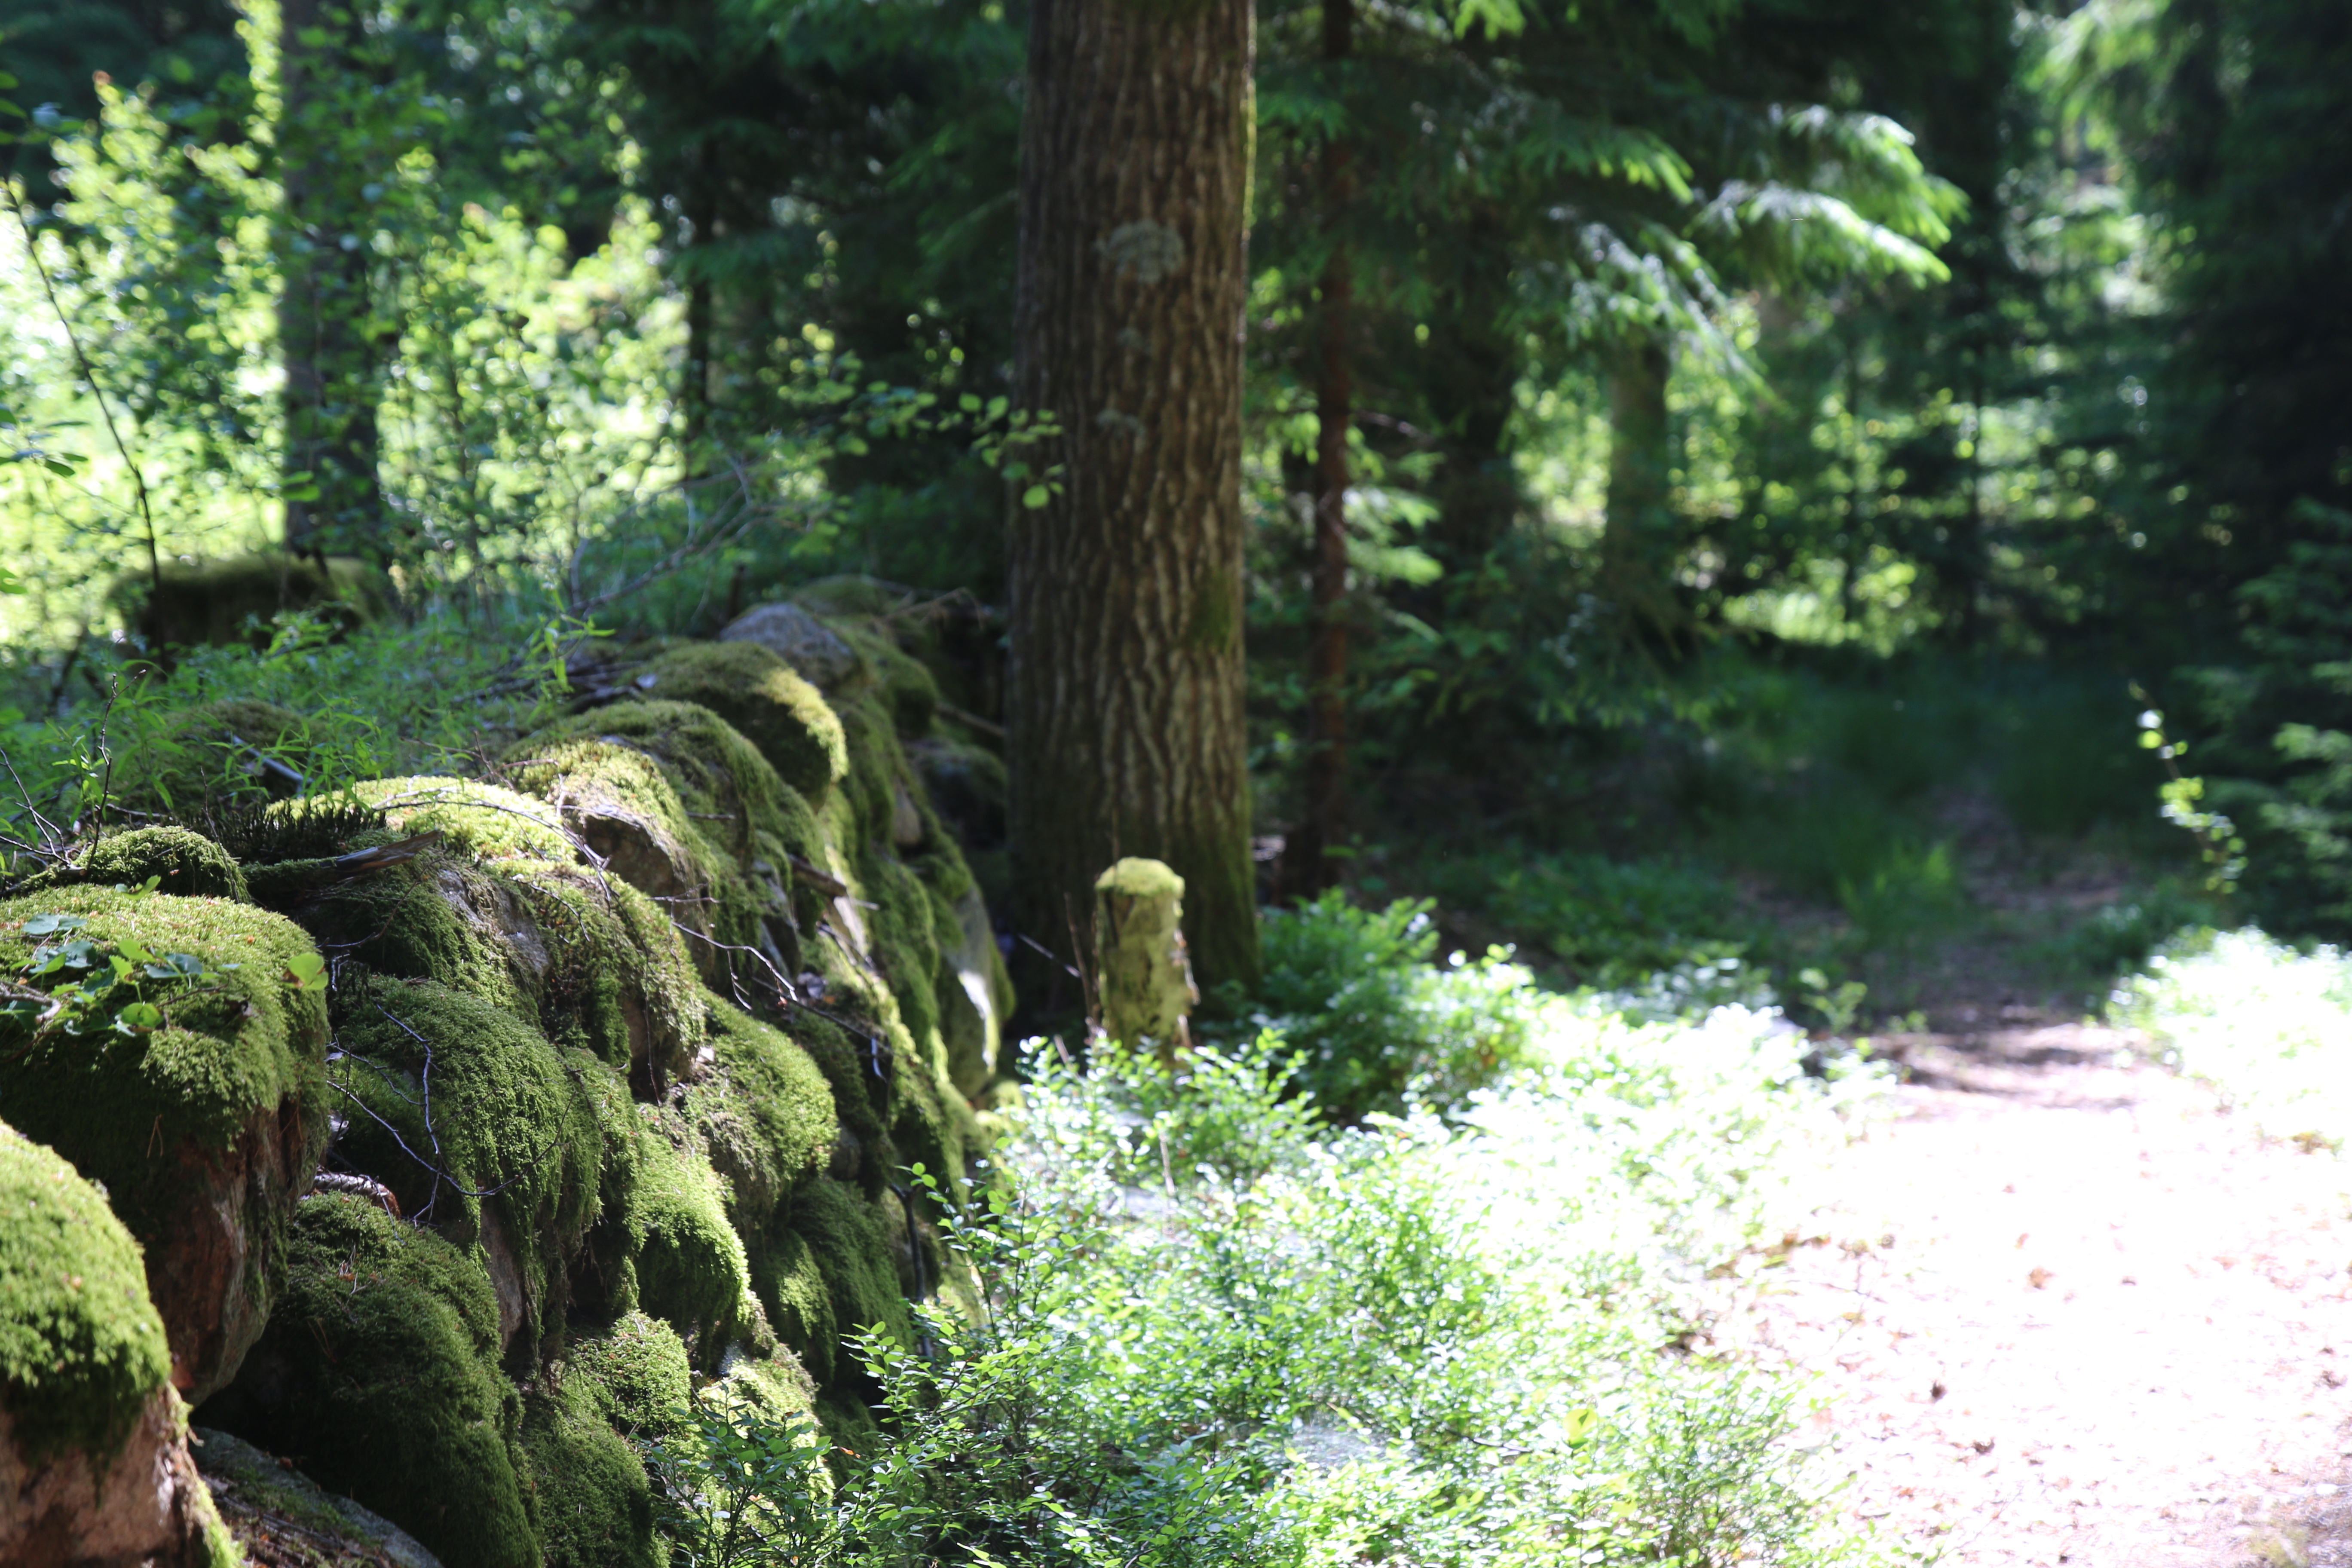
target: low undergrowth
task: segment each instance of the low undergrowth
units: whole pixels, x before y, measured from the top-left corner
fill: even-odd
[[[2252,1115],[2265,1134],[2341,1150],[2352,1137],[2352,956],[2329,946],[2296,947],[2250,928],[2236,931],[2190,931],[2166,944],[2113,994],[2109,1014],[2120,1023],[2145,1030],[2166,1063],[2215,1086],[2229,1102]]]
[[[1149,1057],[1104,1047],[1083,1069],[1036,1042],[1040,1068],[983,1198],[954,1224],[955,1243],[992,1303],[984,1323],[934,1312],[911,1349],[871,1334],[857,1342],[888,1416],[887,1438],[845,1447],[808,1424],[776,1426],[713,1398],[698,1437],[656,1456],[680,1555],[701,1568],[746,1563],[1332,1564],[1870,1563],[1893,1555],[1832,1520],[1823,1468],[1799,1436],[1802,1389],[1707,1350],[1707,1276],[1793,1210],[1790,1184],[1878,1081],[1871,1068],[1807,1077],[1802,1043],[1769,1015],[1724,1008],[1701,1024],[1633,1025],[1560,999],[1519,995],[1525,1048],[1491,1088],[1336,1131],[1286,1086],[1297,1063],[1279,1033],[1192,1055],[1172,1083]]]

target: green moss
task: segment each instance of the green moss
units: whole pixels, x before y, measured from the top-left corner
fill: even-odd
[[[578,1051],[562,1051],[513,1016],[436,983],[375,977],[358,983],[344,1005],[335,1079],[373,1114],[352,1114],[337,1152],[345,1163],[391,1186],[409,1217],[425,1216],[459,1245],[493,1242],[485,1230],[484,1205],[495,1207],[523,1276],[523,1331],[535,1344],[554,1324],[546,1318],[568,1264],[600,1210],[604,1139],[595,1092],[625,1093],[611,1068]],[[432,1126],[424,1119],[429,1063]],[[419,1155],[436,1160],[446,1181],[423,1166]]]
[[[832,1155],[840,1131],[833,1089],[810,1055],[788,1036],[714,997],[709,1002],[719,1073],[689,1091],[688,1109],[698,1119],[714,1166],[730,1183],[738,1226],[750,1234],[764,1228],[779,1200],[823,1170]]]
[[[690,945],[696,969],[723,989],[759,980],[762,965],[745,948],[790,973],[803,958],[790,916],[788,858],[820,851],[814,816],[749,742],[709,710],[688,703],[648,701],[598,710],[530,738],[515,747],[509,770],[520,784],[558,802],[593,848],[610,858],[610,872],[663,901],[680,922],[700,934]]]
[[[396,976],[433,980],[520,1016],[535,1015],[530,983],[488,916],[499,896],[490,877],[464,858],[430,847],[415,858],[361,878],[322,882],[315,875],[281,880],[266,868],[254,874],[256,896],[287,910],[322,942],[374,972]]]
[[[371,1203],[328,1195],[302,1203],[290,1237],[287,1292],[236,1384],[204,1409],[205,1421],[273,1451],[300,1456],[305,1471],[328,1489],[343,1492],[407,1531],[450,1568],[538,1568],[542,1557],[518,1471],[520,1401],[498,1371],[499,1309],[490,1282],[478,1263],[442,1237],[394,1219]]]
[[[699,704],[717,712],[755,745],[782,780],[805,796],[819,797],[845,775],[848,766],[842,726],[820,692],[769,648],[745,642],[686,644],[671,648],[656,659],[646,673],[654,679],[648,693],[661,700]]]
[[[891,1140],[902,1162],[920,1165],[944,1184],[950,1194],[961,1200],[972,1149],[979,1141],[979,1128],[970,1106],[950,1079],[942,1052],[911,1051],[900,1068]]]
[[[132,1433],[149,1397],[168,1382],[171,1363],[163,1323],[148,1295],[140,1249],[100,1193],[59,1155],[0,1124],[0,1406],[26,1458],[36,1465],[66,1450],[86,1450],[102,1466]]]
[[[754,1263],[754,1286],[778,1337],[793,1351],[820,1387],[835,1380],[841,1339],[831,1290],[809,1240],[781,1223],[764,1238]],[[817,1185],[837,1184],[823,1180]]]
[[[864,869],[866,896],[877,906],[866,914],[873,956],[888,984],[908,1033],[919,1042],[937,1036],[940,1019],[936,984],[941,963],[930,896],[913,872],[902,863],[877,854],[869,856]]]
[[[1183,879],[1160,860],[1129,857],[1118,861],[1097,879],[1096,891],[1134,900],[1181,899],[1184,891]]]
[[[759,1411],[771,1422],[781,1421],[793,1415],[813,1412],[817,1390],[805,1369],[793,1357],[783,1356],[770,1358],[741,1358],[722,1379],[722,1387]]]
[[[0,1017],[0,1115],[27,1136],[49,1144],[108,1190],[116,1214],[152,1248],[187,1189],[183,1163],[219,1155],[260,1120],[289,1117],[298,1142],[314,1150],[325,1134],[326,1100],[321,1070],[329,1027],[322,991],[298,989],[287,981],[289,961],[316,954],[310,940],[292,922],[258,909],[217,900],[133,895],[85,886],[0,902],[0,950],[21,953],[35,943],[21,929],[33,915],[62,911],[87,919],[82,935],[102,945],[131,938],[156,953],[184,952],[202,960],[206,974],[197,990],[175,998],[163,990],[165,1026],[138,1036],[100,1029],[80,1036],[55,1033],[32,1044],[25,1021]],[[275,1235],[278,1221],[257,1207],[248,1217],[257,1240]]]
[[[740,1240],[727,1220],[719,1180],[705,1159],[693,1150],[684,1129],[668,1125],[649,1107],[640,1107],[636,1167],[625,1201],[625,1225],[638,1302],[644,1311],[668,1321],[707,1363],[713,1361],[735,1322],[750,1287],[749,1267]]]
[[[138,729],[119,743],[110,784],[117,800],[131,807],[187,812],[231,795],[261,795],[264,786],[256,749],[289,759],[297,772],[308,766],[302,743],[308,722],[295,711],[251,700],[226,700],[172,713]]]
[[[785,1014],[782,1030],[798,1046],[824,1077],[831,1091],[835,1113],[839,1124],[864,1145],[881,1143],[887,1129],[884,1119],[890,1104],[889,1081],[876,1068],[869,1042],[853,1037],[831,1021],[797,1008]]]
[[[79,866],[46,873],[24,884],[19,892],[37,892],[46,888],[87,884],[140,889],[152,877],[158,880],[157,891],[184,897],[204,897],[249,901],[249,890],[240,868],[219,845],[183,826],[155,826],[112,834],[98,842]]]
[[[537,1530],[545,1568],[657,1568],[667,1557],[654,1531],[650,1486],[638,1453],[602,1418],[596,1391],[587,1378],[574,1375],[538,1384],[525,1395],[520,1433],[525,1492]]]
[[[639,1311],[624,1315],[604,1334],[574,1340],[565,1353],[567,1376],[577,1379],[590,1392],[599,1417],[622,1433],[660,1441],[686,1431],[692,1377],[686,1347],[675,1329]]]
[[[352,786],[359,800],[385,813],[387,841],[436,830],[443,835],[443,847],[452,854],[483,862],[526,858],[568,865],[576,859],[575,852],[556,812],[545,802],[498,785],[453,777],[425,776],[366,781]]]
[[[545,959],[539,968],[536,995],[542,1029],[553,1039],[583,1046],[617,1068],[651,1058],[671,1073],[680,1072],[702,1043],[706,1027],[699,980],[676,928],[648,896],[621,880],[541,864],[513,861],[501,869],[509,883],[522,891],[534,917],[530,940]]]
[[[901,649],[895,640],[873,623],[835,622],[835,626],[874,673],[873,694],[898,733],[911,737],[926,735],[931,728],[940,700],[937,679],[927,666]]]
[[[909,775],[888,716],[870,693],[843,701],[838,711],[849,743],[850,771],[845,786],[853,807],[855,830],[846,842],[862,846],[892,844],[898,791],[902,779]]]
[[[895,1197],[868,1198],[841,1183],[821,1179],[796,1194],[785,1228],[803,1244],[826,1289],[835,1343],[826,1347],[835,1356],[835,1371],[841,1371],[838,1340],[875,1325],[902,1341],[912,1341],[912,1322],[893,1258],[892,1223],[882,1205],[897,1205]],[[821,1384],[834,1382],[832,1375],[817,1373]]]

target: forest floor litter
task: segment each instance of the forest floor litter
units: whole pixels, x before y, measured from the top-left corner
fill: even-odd
[[[2352,1170],[2328,1152],[2266,1141],[2206,1089],[2135,1057],[2130,1036],[2095,1026],[2001,1019],[1972,1032],[1901,1037],[1880,1044],[1906,1069],[1888,1116],[1846,1149],[1809,1227],[1765,1254],[1717,1334],[1820,1377],[1814,1427],[1852,1478],[1840,1506],[1939,1563],[1981,1568],[2323,1568],[2352,1562]]]

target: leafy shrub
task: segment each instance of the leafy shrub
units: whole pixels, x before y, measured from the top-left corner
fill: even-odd
[[[1516,851],[1465,868],[1440,890],[1475,903],[1483,914],[1554,956],[1579,982],[1608,989],[1636,985],[1654,973],[1740,956],[1752,942],[1731,888],[1721,875],[1685,860],[1664,858],[1619,862],[1593,853],[1541,857]]]
[[[1499,948],[1473,962],[1456,954],[1444,965],[1432,964],[1438,939],[1427,900],[1399,900],[1380,910],[1357,909],[1336,889],[1297,910],[1271,912],[1264,928],[1265,976],[1255,998],[1255,1023],[1280,1034],[1294,1054],[1293,1081],[1335,1118],[1352,1121],[1373,1110],[1400,1110],[1412,1096],[1451,1106],[1526,1058],[1529,1035],[1530,976]]]
[[[2146,972],[2125,980],[2113,993],[2109,1013],[2119,1023],[2146,1030],[2162,1060],[2216,1087],[2228,1101],[2248,1111],[2266,1134],[2342,1148],[2352,1131],[2352,956],[2327,945],[2300,949],[2249,929],[2232,932],[2190,931],[2168,942],[2149,961]]]
[[[990,1306],[984,1321],[932,1310],[915,1347],[869,1336],[857,1348],[878,1388],[887,1431],[827,1454],[806,1421],[730,1426],[668,1456],[666,1485],[681,1543],[731,1514],[767,1521],[773,1556],[688,1554],[698,1568],[740,1563],[1285,1565],[1380,1561],[1482,1563],[1873,1564],[1881,1555],[1838,1528],[1822,1503],[1827,1478],[1796,1443],[1796,1387],[1765,1370],[1660,1349],[1700,1331],[1709,1300],[1704,1279],[1792,1212],[1788,1186],[1841,1131],[1840,1110],[1878,1081],[1865,1069],[1830,1082],[1805,1076],[1798,1039],[1768,1015],[1724,1009],[1705,1025],[1638,1026],[1526,997],[1528,1062],[1444,1121],[1375,1117],[1355,1131],[1320,1128],[1279,1092],[1286,1064],[1271,1037],[1210,1058],[1179,1089],[1150,1056],[1103,1050],[1081,1070],[1045,1049],[996,1179],[949,1232]],[[1188,1164],[1178,1146],[1220,1152]]]

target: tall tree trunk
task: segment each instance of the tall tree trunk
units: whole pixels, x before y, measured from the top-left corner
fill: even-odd
[[[1060,433],[1038,455],[1061,466],[1061,492],[1035,510],[1015,503],[1009,528],[1011,824],[1017,921],[1032,938],[1065,952],[1084,936],[1095,878],[1120,855],[1162,858],[1185,879],[1185,923],[1202,982],[1254,981],[1258,965],[1243,698],[1241,400],[1253,12],[1248,0],[1039,0],[1033,12],[1022,165],[1016,322],[1019,405],[1055,420]]]
[[[1345,837],[1349,608],[1346,499],[1350,484],[1349,440],[1353,423],[1353,368],[1350,332],[1355,277],[1343,226],[1354,184],[1350,148],[1344,137],[1334,137],[1323,150],[1320,171],[1325,223],[1331,247],[1319,280],[1317,390],[1318,426],[1308,716],[1302,815],[1285,845],[1282,882],[1285,895],[1311,899],[1336,880],[1332,851]],[[1336,67],[1352,53],[1354,0],[1323,0],[1323,58]]]
[[[278,247],[284,282],[278,313],[286,429],[284,475],[309,475],[308,488],[289,484],[284,530],[289,549],[317,554],[382,547],[384,511],[377,469],[381,351],[373,320],[360,185],[370,177],[355,158],[353,129],[343,113],[355,68],[351,46],[357,21],[333,0],[283,0],[280,32],[282,105],[278,134],[284,200]]]
[[[1472,569],[1505,540],[1519,511],[1522,499],[1517,473],[1504,445],[1522,366],[1520,339],[1506,326],[1511,289],[1511,258],[1499,213],[1483,204],[1465,225],[1454,249],[1452,280],[1440,290],[1430,342],[1423,350],[1430,404],[1447,415],[1439,434],[1443,458],[1433,497],[1440,507],[1431,542],[1449,573]],[[1443,601],[1433,595],[1429,607],[1434,611]]]
[[[1612,433],[1602,560],[1606,585],[1640,636],[1678,640],[1687,618],[1675,593],[1671,575],[1677,540],[1670,500],[1670,427],[1667,397],[1670,360],[1670,335],[1654,331],[1622,345],[1610,353],[1606,368]]]

